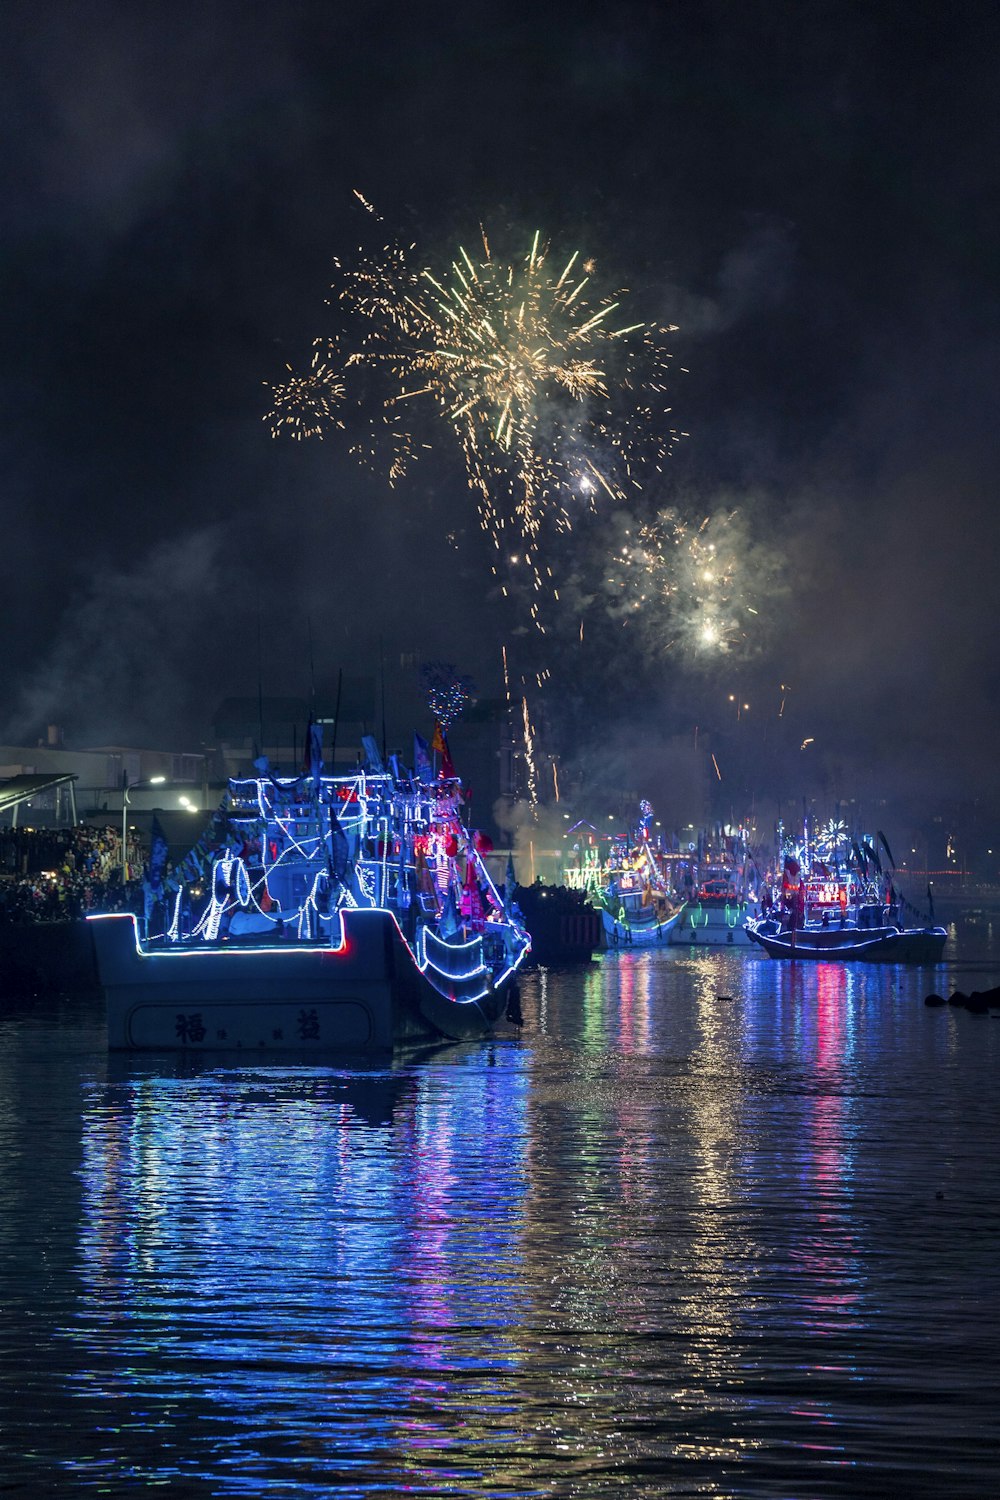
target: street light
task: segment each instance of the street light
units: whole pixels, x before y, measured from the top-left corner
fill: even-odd
[[[122,886],[126,885],[128,876],[127,865],[127,818],[130,792],[141,785],[161,785],[167,780],[163,774],[148,778],[142,778],[132,782],[126,782],[123,789],[121,852]]]

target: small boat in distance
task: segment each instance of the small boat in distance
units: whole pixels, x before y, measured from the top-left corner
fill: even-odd
[[[313,771],[298,777],[277,776],[261,761],[256,776],[232,780],[212,849],[181,864],[179,879],[164,874],[143,922],[130,912],[90,918],[99,975],[107,1000],[109,1048],[274,1052],[361,1051],[484,1035],[504,1014],[516,974],[530,950],[530,937],[512,909],[512,892],[496,888],[480,852],[480,840],[460,821],[461,785],[457,777],[422,780],[377,766],[346,776],[327,776],[316,759]]]
[[[740,895],[733,882],[724,876],[706,879],[683,907],[680,920],[671,932],[671,943],[675,945],[720,946],[749,946],[750,939],[745,926],[750,907],[745,897]]]
[[[881,867],[874,875],[865,854],[855,842],[856,858],[847,871],[831,870],[824,860],[813,860],[806,868],[794,854],[785,855],[778,901],[760,916],[747,920],[747,935],[772,958],[798,960],[855,960],[869,962],[935,964],[941,959],[948,932],[931,921],[924,926],[903,926],[900,921],[901,898],[896,894],[891,877],[883,893]],[[867,854],[874,856],[872,848],[866,845]]]
[[[686,897],[680,920],[671,932],[671,944],[689,947],[750,947],[750,940],[745,926],[748,915],[756,911],[753,877],[755,869],[742,828],[717,828],[713,832],[699,835],[697,842],[689,848],[687,862],[682,855],[672,857]]]
[[[612,841],[604,884],[598,890],[606,943],[610,946],[628,945],[647,946],[667,943],[682,914],[682,906],[673,901],[662,869],[655,856],[650,830],[653,808],[645,799],[640,805],[639,824],[626,835]]]

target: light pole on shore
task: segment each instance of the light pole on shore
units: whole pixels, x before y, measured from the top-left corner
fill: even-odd
[[[128,875],[127,848],[127,820],[130,792],[140,786],[162,785],[167,779],[163,774],[146,778],[141,778],[132,782],[125,782],[123,790],[121,853],[122,887],[127,883]]]

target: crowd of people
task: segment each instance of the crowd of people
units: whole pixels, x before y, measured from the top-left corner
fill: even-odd
[[[0,925],[76,920],[94,911],[141,910],[142,881],[122,878],[120,834],[113,829],[81,825],[74,828],[58,829],[0,828]],[[128,850],[130,871],[142,868],[142,852],[136,847]]]

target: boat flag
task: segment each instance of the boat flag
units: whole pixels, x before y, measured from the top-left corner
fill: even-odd
[[[347,838],[340,824],[335,807],[332,801],[329,806],[330,836],[329,871],[332,878],[339,883],[343,884],[350,860],[350,852]]]
[[[439,724],[441,747],[440,752],[442,757],[439,777],[443,780],[454,780],[456,776],[454,765],[451,758],[446,736]],[[434,749],[438,749],[438,734],[435,735]]]
[[[509,851],[505,875],[503,901],[505,916],[510,917],[516,882],[512,853]]]
[[[461,903],[462,915],[474,929],[481,926],[484,914],[481,895],[474,861],[470,853],[467,857],[466,873]]]
[[[437,753],[442,754],[446,753],[447,748],[444,728],[440,721],[435,721],[435,728],[431,748]]]
[[[934,905],[932,891],[930,881],[927,887],[927,893],[930,921],[932,925],[935,919],[934,912]]]
[[[416,778],[420,780],[430,780],[433,774],[430,756],[430,748],[427,742],[420,734],[414,732],[414,762]]]
[[[164,882],[167,860],[168,848],[166,838],[160,822],[154,813],[152,821],[150,855],[143,884],[144,900],[144,912],[147,923],[154,907],[164,896]]]
[[[416,888],[421,895],[431,897],[435,896],[435,888],[432,873],[427,864],[425,848],[415,840],[415,870]]]
[[[782,905],[789,915],[792,932],[801,924],[804,914],[804,893],[800,877],[801,867],[797,859],[789,853],[784,860],[782,883]]]
[[[882,844],[890,862],[891,866],[895,869],[896,863],[885,835],[881,830],[877,830],[877,835]]]
[[[363,735],[360,740],[364,750],[367,768],[374,774],[381,774],[384,769],[382,758],[375,738],[370,735]]]
[[[458,932],[460,925],[453,891],[449,880],[438,924],[438,930],[440,935],[445,938],[453,936]]]
[[[162,885],[163,877],[166,868],[168,849],[166,838],[158,818],[154,814],[152,821],[150,858],[148,864],[148,878],[150,886],[155,889]]]

